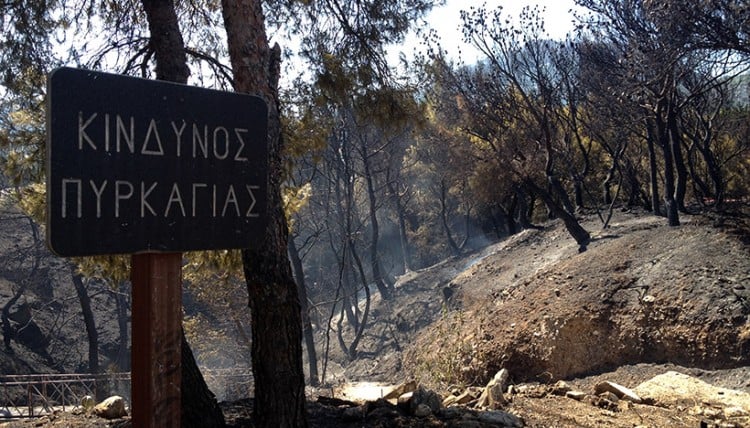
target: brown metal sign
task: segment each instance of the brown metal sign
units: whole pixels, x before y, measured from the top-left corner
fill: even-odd
[[[48,77],[47,158],[47,234],[49,247],[60,256],[76,256],[149,252],[173,252],[251,247],[265,227],[268,152],[267,145],[267,105],[258,97],[72,68],[59,68]]]

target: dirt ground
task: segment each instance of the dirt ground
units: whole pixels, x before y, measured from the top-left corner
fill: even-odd
[[[730,395],[750,392],[750,218],[743,214],[683,215],[681,227],[668,227],[665,220],[643,212],[618,211],[606,230],[592,212],[583,222],[594,238],[584,254],[557,221],[524,232],[463,257],[455,258],[399,278],[395,299],[385,302],[373,298],[370,324],[356,360],[350,362],[331,339],[325,388],[308,391],[311,427],[466,427],[503,426],[471,422],[442,413],[420,418],[406,415],[391,407],[371,405],[359,420],[345,419],[344,411],[356,405],[347,401],[318,403],[318,395],[357,401],[340,393],[342,385],[363,381],[396,384],[413,379],[445,397],[473,386],[482,387],[500,368],[509,370],[511,389],[504,394],[507,402],[500,410],[519,417],[526,427],[715,427],[750,427],[750,399],[737,405],[721,401]],[[648,397],[640,404],[601,397],[593,393],[596,385],[606,380],[633,389],[655,377],[670,372],[685,374],[702,385],[670,397]],[[223,404],[231,427],[250,427],[251,400]],[[47,426],[124,426],[129,421],[103,422],[67,414],[46,420]],[[585,393],[590,398],[574,399],[559,393],[560,379],[571,389]],[[15,427],[44,426],[29,421],[0,426]],[[319,349],[325,349],[325,333],[319,332]]]

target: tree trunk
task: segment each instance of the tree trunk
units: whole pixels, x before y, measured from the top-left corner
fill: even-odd
[[[377,217],[377,205],[375,192],[369,157],[365,143],[362,138],[361,149],[361,153],[364,170],[364,176],[366,184],[368,199],[368,203],[371,233],[370,263],[374,282],[382,299],[386,300],[390,299],[392,295],[392,291],[390,286],[383,277],[378,251],[379,241],[379,223]]]
[[[646,125],[647,131],[647,147],[649,155],[650,186],[651,190],[651,209],[654,215],[661,216],[660,201],[659,194],[658,181],[659,179],[658,174],[655,144],[656,137],[653,123],[651,121],[647,121]]]
[[[399,237],[404,268],[404,272],[408,272],[412,270],[411,263],[411,259],[408,240],[408,237],[406,229],[406,217],[400,195],[397,186],[394,185],[393,181],[389,179],[387,183],[388,190],[392,197],[393,198],[398,220],[399,233]]]
[[[524,185],[532,192],[540,197],[551,211],[559,218],[563,220],[567,230],[579,245],[579,252],[585,251],[590,241],[590,234],[583,228],[575,217],[554,200],[553,196],[543,188],[537,185],[530,179],[526,179]]]
[[[156,62],[156,79],[186,84],[190,73],[187,63],[187,57],[173,1],[169,0],[141,0],[148,20],[151,38],[150,42]],[[183,428],[190,427],[222,427],[226,425],[223,414],[214,396],[208,388],[196,363],[191,350],[182,331],[181,380],[181,423]]]
[[[344,201],[336,204],[336,212],[338,219],[338,225],[342,228],[341,237],[342,256],[340,260],[340,270],[341,274],[339,280],[341,284],[342,310],[346,315],[349,323],[353,328],[357,329],[359,324],[358,317],[355,313],[359,309],[352,302],[352,295],[357,295],[353,270],[354,263],[351,259],[351,253],[357,250],[353,239],[354,233],[352,224],[355,206],[353,199],[354,190],[353,185],[354,181],[350,173],[348,152],[342,148],[341,155],[343,170],[338,169],[334,191],[336,201]],[[332,239],[330,243],[333,254],[336,254],[335,243]],[[345,192],[346,197],[342,198],[341,192],[342,186]],[[337,184],[343,182],[343,186]]]
[[[657,110],[656,121],[656,131],[660,146],[662,150],[664,161],[664,195],[665,207],[669,226],[677,226],[680,224],[679,219],[678,206],[675,200],[675,186],[674,165],[671,144],[667,124],[661,116],[661,112]]]
[[[288,231],[281,198],[281,186],[283,167],[281,159],[282,147],[278,106],[278,80],[280,72],[280,48],[269,49],[265,29],[261,0],[222,0],[222,9],[228,41],[228,49],[233,71],[235,91],[258,95],[265,99],[269,111],[268,134],[269,162],[268,185],[268,225],[262,237],[247,237],[261,242],[257,250],[244,250],[242,257],[252,317],[252,350],[255,390],[254,423],[257,428],[307,427],[307,422],[301,342],[302,336],[300,302],[287,255]]]
[[[359,282],[357,279],[356,268],[361,261],[357,253],[354,240],[348,237],[345,244],[345,249],[343,261],[343,275],[342,279],[343,283],[342,304],[347,317],[347,320],[353,329],[358,330],[360,325],[360,312],[358,304],[358,293],[359,283],[367,287],[367,281],[366,277],[360,277]],[[349,232],[347,236],[352,236]]]
[[[14,304],[18,301],[25,291],[27,287],[28,281],[23,281],[18,289],[10,300],[3,306],[1,318],[2,318],[2,329],[4,344],[6,351],[10,352],[14,351],[11,344],[15,337],[15,331],[10,322],[10,310]]]
[[[357,348],[367,325],[371,301],[371,296],[366,279],[363,265],[355,249],[352,247],[351,254],[356,266],[362,282],[365,294],[365,307],[355,332],[355,336],[350,345],[347,353],[352,360],[356,358],[357,354]],[[355,301],[355,305],[359,305],[359,301]]]
[[[529,229],[533,227],[530,220],[530,214],[533,208],[530,207],[526,198],[527,196],[520,186],[514,185],[514,192],[516,196],[517,214],[515,221],[523,229]],[[532,203],[533,206],[533,200]]]
[[[603,183],[603,201],[605,205],[611,205],[613,201],[611,193],[611,189],[612,181],[620,163],[620,158],[623,154],[625,150],[624,145],[620,145],[618,150],[614,151],[612,162],[607,171],[606,177]],[[620,190],[618,188],[618,193]],[[622,179],[622,173],[621,176]]]
[[[694,182],[698,183],[704,196],[713,198],[715,207],[720,207],[723,201],[724,189],[724,183],[723,174],[717,161],[710,148],[711,139],[710,134],[705,137],[706,143],[704,147],[699,140],[694,140],[692,147],[694,150],[700,153],[705,163],[706,168],[713,190],[709,190],[709,184],[700,178],[694,161],[692,160],[693,156],[688,156],[691,175]]]
[[[455,256],[460,255],[461,250],[456,242],[453,237],[448,220],[447,207],[447,191],[444,178],[440,180],[440,199],[441,209],[440,213],[441,221],[449,246]]]
[[[156,79],[181,83],[187,83],[190,71],[187,65],[187,58],[183,40],[173,2],[172,0],[142,0],[149,26],[150,36],[150,46],[153,50],[156,63]]]
[[[712,197],[713,194],[706,182],[698,171],[695,161],[697,149],[695,144],[693,142],[687,151],[686,158],[691,180],[693,184],[694,192],[699,199],[701,204],[705,203],[706,199]],[[707,164],[706,169],[710,168]]]
[[[605,179],[602,184],[603,200],[604,205],[608,205],[612,203],[611,189],[611,185],[615,170],[613,163],[609,168]]]
[[[88,340],[88,345],[89,373],[99,373],[98,343],[98,336],[91,306],[91,300],[84,285],[82,276],[76,272],[76,267],[71,265],[72,275],[72,281],[81,305],[83,320],[86,328]]]
[[[130,314],[129,313],[130,304],[126,297],[128,291],[124,282],[119,285],[119,289],[114,290],[117,312],[118,333],[119,341],[118,352],[116,362],[117,366],[120,371],[130,371],[130,365],[129,340],[129,327],[128,322]]]
[[[677,174],[674,198],[677,207],[680,212],[686,213],[687,209],[685,205],[685,200],[687,189],[688,170],[686,166],[683,154],[682,147],[683,142],[681,133],[678,126],[677,118],[677,114],[674,110],[674,107],[672,103],[668,109],[667,119],[668,123],[669,137],[672,156]]]
[[[288,241],[288,250],[292,267],[293,274],[296,280],[298,290],[301,309],[302,325],[303,335],[308,358],[309,376],[309,381],[311,386],[318,386],[319,380],[317,356],[312,326],[309,314],[308,302],[304,272],[299,252],[293,238],[291,236]]]
[[[550,186],[551,190],[550,194],[557,196],[563,209],[572,215],[575,211],[575,208],[572,203],[568,194],[563,187],[558,177],[553,174],[549,174],[551,175],[547,175],[547,181]]]
[[[511,236],[518,233],[516,221],[514,217],[514,212],[516,211],[517,207],[518,196],[514,194],[511,199],[511,203],[510,208],[506,210],[501,208],[504,217],[507,236]]]
[[[226,426],[224,418],[215,396],[209,389],[195,360],[191,349],[183,331],[181,331],[181,390],[182,394],[181,411],[181,428],[199,428],[206,427],[217,428]]]
[[[707,143],[705,149],[700,151],[704,158],[708,171],[709,176],[713,184],[714,191],[713,196],[715,200],[714,206],[717,208],[721,207],[723,203],[725,190],[725,184],[722,169],[715,157],[710,148],[710,143]],[[708,142],[711,141],[709,136]]]
[[[576,207],[577,212],[585,208],[584,204],[583,191],[583,180],[580,178],[575,178],[573,182],[574,188],[574,195]]]

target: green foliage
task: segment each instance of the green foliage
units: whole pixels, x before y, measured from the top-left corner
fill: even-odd
[[[0,105],[0,164],[5,175],[13,186],[20,187],[44,180],[45,150],[45,139],[43,131],[45,121],[44,98],[44,77],[32,69],[28,69],[19,76],[14,76],[13,87],[6,87],[6,95]]]

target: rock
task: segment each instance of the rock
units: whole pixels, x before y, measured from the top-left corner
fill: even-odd
[[[481,392],[477,393],[476,389],[468,388],[462,393],[458,395],[452,395],[448,397],[443,400],[443,406],[447,407],[453,405],[459,405],[466,404],[478,398],[481,394]]]
[[[575,399],[573,400],[581,401],[585,398],[587,394],[581,391],[578,391],[572,390],[565,393],[565,396],[568,398]]]
[[[572,387],[565,382],[561,380],[554,384],[551,391],[553,395],[558,395],[562,396],[565,395],[572,390]]]
[[[418,404],[413,413],[415,417],[426,417],[432,415],[432,410],[429,405],[421,403],[419,404]]]
[[[111,396],[100,403],[93,408],[93,413],[98,416],[107,419],[115,419],[127,416],[127,412],[125,409],[125,402],[122,396]]]
[[[469,420],[465,420],[451,421],[450,428],[484,428],[487,426],[475,420]]]
[[[395,400],[404,394],[409,392],[413,392],[417,387],[417,382],[413,380],[411,381],[405,382],[399,385],[394,388],[388,393],[383,397],[387,400]]]
[[[632,390],[621,385],[617,384],[613,382],[606,381],[600,383],[595,386],[595,393],[599,395],[605,392],[610,392],[614,394],[617,398],[629,401],[638,404],[642,403],[642,398]]]
[[[397,401],[397,405],[400,409],[406,413],[410,412],[413,393],[414,392],[407,392],[398,397]]]
[[[360,421],[364,419],[367,410],[365,405],[361,405],[359,406],[346,408],[342,411],[341,418],[343,421],[350,422]]]
[[[507,403],[503,395],[502,389],[501,385],[497,384],[492,386],[487,389],[488,395],[488,402],[487,404],[489,408],[494,410],[500,408]]]
[[[426,405],[430,408],[431,412],[438,412],[442,407],[442,399],[436,392],[426,389],[420,385],[412,394],[410,402],[410,413],[414,415],[420,404]]]
[[[714,386],[694,377],[673,371],[668,372],[657,376],[645,382],[634,388],[634,392],[640,396],[658,403],[677,406],[682,405],[692,405],[697,402],[707,404],[719,408],[739,407],[750,412],[750,393]]]
[[[503,391],[507,385],[509,374],[505,368],[496,373],[494,377],[488,383],[478,401],[477,407],[486,407],[492,409],[498,409],[507,403],[503,395]]]
[[[479,422],[490,424],[501,427],[508,427],[519,428],[524,426],[523,422],[517,417],[509,413],[498,411],[487,411],[485,412],[480,412],[478,416]]]
[[[724,409],[724,416],[727,418],[734,418],[750,416],[750,412],[740,407],[739,407],[733,406],[735,407],[728,407]]]
[[[393,407],[377,407],[371,410],[367,414],[367,418],[370,419],[380,420],[381,419],[392,419],[397,418],[402,414],[397,410],[394,405]]]
[[[81,400],[81,406],[84,410],[84,411],[88,413],[89,412],[93,409],[96,404],[96,403],[95,399],[91,396],[89,395],[85,395]]]
[[[618,396],[614,393],[610,391],[606,391],[599,394],[598,395],[599,397],[612,403],[618,403],[620,400]]]
[[[501,386],[503,392],[507,391],[509,376],[509,372],[507,369],[503,368],[497,372],[493,378],[494,381]]]
[[[445,420],[450,420],[457,419],[461,418],[464,414],[464,410],[462,408],[454,407],[450,408],[446,407],[442,409],[437,413],[440,419]]]

